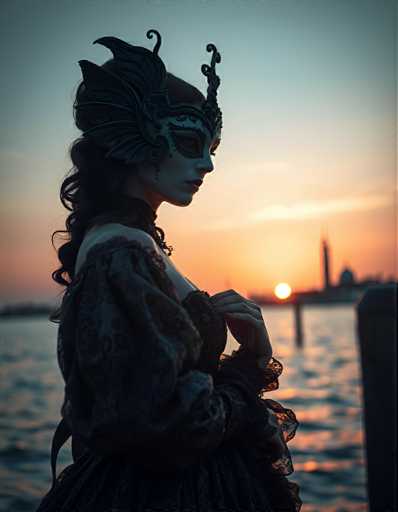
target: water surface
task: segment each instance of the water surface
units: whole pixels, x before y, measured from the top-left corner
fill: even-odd
[[[280,308],[264,307],[263,314],[272,342],[274,355],[284,366],[279,389],[265,395],[294,410],[300,423],[296,436],[289,444],[295,471],[289,478],[301,485],[301,496],[304,504],[301,512],[338,512],[367,510],[366,501],[363,435],[362,396],[358,347],[355,330],[355,309],[351,306],[308,306],[303,310],[304,344],[302,348],[295,347],[293,313],[290,307]],[[45,318],[19,318],[0,319],[0,408],[0,511],[33,512],[51,484],[50,447],[52,435],[60,418],[59,413],[63,392],[63,383],[56,361],[56,341],[57,325],[51,323]],[[57,472],[71,462],[69,441],[59,453]],[[233,338],[229,337],[226,353],[238,346]]]

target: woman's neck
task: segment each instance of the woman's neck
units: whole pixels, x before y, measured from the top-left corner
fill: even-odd
[[[137,176],[133,175],[126,180],[125,184],[124,195],[135,198],[140,199],[146,202],[152,209],[156,213],[160,205],[163,201],[162,197],[156,192],[144,184],[142,182]]]

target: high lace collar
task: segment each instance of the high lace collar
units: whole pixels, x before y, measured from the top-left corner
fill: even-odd
[[[157,215],[149,203],[144,200],[140,198],[128,196],[123,194],[118,201],[119,202],[118,207],[122,210],[127,214],[131,212],[133,217],[155,227],[155,220],[157,219]]]
[[[123,219],[120,223],[133,227],[137,227],[142,229],[152,236],[162,251],[169,255],[171,255],[173,248],[172,246],[168,246],[165,241],[165,234],[163,230],[154,223],[158,216],[149,203],[140,198],[128,196],[123,194],[118,200],[117,208]]]

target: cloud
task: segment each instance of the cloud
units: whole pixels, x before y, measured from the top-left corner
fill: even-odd
[[[240,215],[234,219],[232,218],[216,220],[204,229],[209,231],[234,229],[238,227],[247,227],[267,221],[302,220],[327,216],[335,214],[346,213],[358,211],[366,211],[384,207],[392,203],[392,197],[386,194],[370,195],[359,197],[347,197],[328,199],[297,202],[290,204],[274,204],[251,212],[245,216]]]

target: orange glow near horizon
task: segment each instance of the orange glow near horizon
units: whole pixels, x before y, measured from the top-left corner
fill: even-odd
[[[283,276],[286,284],[296,291],[322,287],[321,234],[322,221],[308,223],[293,219],[288,223],[271,220],[249,228],[212,230],[211,214],[204,208],[203,203],[198,201],[181,215],[181,209],[167,205],[161,208],[158,224],[166,231],[166,241],[175,248],[172,259],[177,268],[198,287],[212,294],[231,288],[246,296],[250,294],[275,294],[275,276]],[[51,245],[50,236],[53,231],[63,227],[65,214],[54,199],[56,195],[54,190],[53,200],[34,204],[18,201],[9,207],[2,220],[2,239],[4,250],[0,251],[1,275],[2,286],[0,299],[4,302],[23,300],[41,301],[51,297],[57,300],[62,288],[51,280],[51,272],[60,265],[55,251]],[[394,243],[394,213],[392,204],[389,208],[373,212],[362,212],[357,216],[352,213],[335,217],[328,222],[329,234],[331,283],[338,283],[340,273],[347,264],[354,272],[355,278],[359,280],[373,274],[383,274],[384,278],[396,274]],[[61,240],[56,237],[55,246],[61,245]],[[231,207],[229,203],[224,207],[228,211]],[[198,249],[199,244],[204,251]]]

